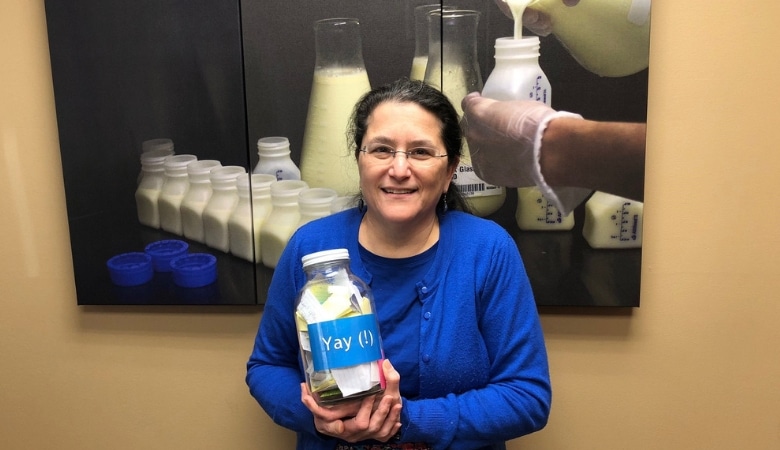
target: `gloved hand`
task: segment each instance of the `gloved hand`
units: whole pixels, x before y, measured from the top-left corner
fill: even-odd
[[[547,185],[541,172],[540,161],[543,134],[550,121],[560,117],[568,117],[582,119],[580,115],[552,109],[541,102],[525,100],[511,101],[498,101],[482,97],[475,92],[468,95],[462,100],[463,118],[461,125],[468,143],[472,164],[476,175],[485,181],[498,186],[513,187],[537,186],[549,201],[553,203],[564,216],[576,207],[591,192],[587,189],[570,187],[551,187]]]

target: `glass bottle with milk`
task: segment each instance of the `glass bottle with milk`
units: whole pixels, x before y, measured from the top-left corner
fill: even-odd
[[[222,166],[219,160],[201,160],[190,163],[187,167],[188,177],[190,185],[189,189],[182,202],[181,207],[182,227],[183,235],[187,238],[201,243],[205,243],[202,214],[206,206],[212,195],[212,190],[210,178],[210,174],[211,170]]]
[[[167,157],[171,155],[169,149],[157,149],[142,153],[141,158],[141,164],[142,168],[141,177],[134,195],[135,197],[138,221],[142,224],[154,228],[160,228],[160,219],[158,203],[159,198],[165,179],[164,164]]]
[[[260,262],[261,258],[260,231],[262,226],[272,209],[270,193],[270,186],[277,181],[275,175],[265,174],[247,174],[239,176],[236,180],[236,187],[239,200],[228,222],[230,253],[250,262]]]
[[[431,12],[428,16],[429,30],[429,45],[428,62],[425,77],[426,82],[441,89],[462,117],[462,112],[461,101],[469,92],[482,90],[482,80],[477,60],[477,27],[480,12],[469,10],[444,10]],[[453,180],[465,198],[467,203],[474,214],[483,217],[494,213],[503,205],[506,195],[505,188],[488,184],[475,175],[471,162],[471,158],[467,143],[464,140],[461,159]]]
[[[359,179],[356,159],[347,146],[346,131],[353,108],[361,96],[370,90],[370,83],[364,66],[359,21],[353,18],[332,18],[314,22],[316,58],[312,87],[305,127],[301,157],[301,177],[310,187],[325,187],[333,189],[341,195],[356,194],[359,190]]]
[[[182,154],[168,157],[164,163],[165,179],[158,201],[158,205],[160,217],[160,224],[162,229],[171,233],[182,235],[181,205],[183,200],[189,189],[187,166],[198,159],[195,155]]]
[[[260,233],[261,257],[263,265],[270,268],[275,268],[283,250],[292,234],[296,231],[300,217],[298,198],[300,192],[308,187],[307,182],[300,180],[282,180],[271,184],[271,194],[272,210],[262,227]]]
[[[238,196],[236,186],[236,179],[247,171],[241,166],[225,166],[211,170],[210,176],[213,194],[202,213],[205,242],[209,247],[220,250],[226,253],[229,252],[229,235],[228,222],[238,202]]]
[[[288,179],[301,180],[301,174],[299,169],[292,160],[290,156],[290,146],[288,138],[284,137],[273,136],[260,138],[257,142],[258,156],[258,162],[253,171],[254,174],[267,174],[274,175],[277,181]]]
[[[539,57],[540,41],[537,36],[521,38],[507,37],[498,38],[495,43],[495,66],[485,83],[482,93],[484,97],[502,101],[521,100],[532,100],[541,102],[547,105],[551,105],[551,86],[538,61]],[[537,187],[526,187],[517,189],[518,201],[515,216],[518,227],[522,230],[571,230],[574,225],[573,213],[563,216],[554,205],[545,198]]]
[[[441,4],[429,4],[415,7],[414,12],[415,49],[410,75],[410,79],[415,80],[424,80],[428,57],[429,36],[428,33],[429,26],[428,21],[428,15],[432,12],[441,10]]]
[[[631,75],[648,67],[651,0],[582,0],[576,6],[568,7],[560,0],[506,0],[515,20],[515,38],[523,34],[520,30],[523,11],[528,7],[541,11],[551,17],[552,33],[581,65],[590,71],[601,76],[616,77]]]

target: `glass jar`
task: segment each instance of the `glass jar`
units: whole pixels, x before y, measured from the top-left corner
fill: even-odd
[[[270,191],[271,184],[277,181],[275,175],[265,174],[247,174],[239,176],[236,180],[236,187],[239,200],[228,222],[230,253],[245,260],[255,263],[261,261],[260,231],[264,222],[272,210]]]
[[[366,283],[351,272],[349,265],[349,254],[347,249],[334,249],[308,254],[301,259],[307,282],[300,291],[296,302],[295,317],[302,361],[308,386],[318,404],[324,405],[337,403],[383,392],[385,387],[382,370],[383,350],[372,292]]]
[[[462,118],[461,101],[468,93],[481,90],[483,86],[477,58],[477,29],[480,12],[471,10],[445,10],[428,13],[429,33],[429,50],[425,81],[438,88],[445,94]],[[487,183],[475,174],[471,162],[471,155],[466,141],[464,139],[460,162],[453,177],[453,181],[464,197],[472,212],[478,216],[485,217],[497,211],[504,203],[506,196],[505,188]]]
[[[428,22],[428,16],[431,12],[441,10],[441,4],[428,4],[415,7],[414,12],[415,51],[410,72],[410,79],[415,80],[424,80],[427,64],[428,56],[429,38],[428,31],[429,27]]]
[[[333,189],[341,195],[356,194],[359,189],[359,176],[355,157],[348,149],[346,134],[349,120],[355,105],[362,95],[370,90],[369,78],[364,66],[359,21],[353,18],[332,18],[314,22],[316,60],[301,153],[301,177],[310,187],[325,187]]]
[[[272,210],[260,232],[261,257],[263,265],[274,269],[288,241],[297,228],[300,217],[300,210],[298,202],[298,196],[300,192],[309,187],[304,180],[282,180],[271,184],[271,194]]]
[[[290,146],[288,138],[284,137],[264,137],[257,140],[258,158],[258,162],[253,171],[254,174],[267,174],[274,175],[277,181],[288,179],[301,180],[301,174],[299,169],[292,160],[290,156]]]

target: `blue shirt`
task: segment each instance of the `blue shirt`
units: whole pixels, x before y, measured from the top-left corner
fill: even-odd
[[[417,354],[406,350],[411,346],[419,343],[419,320],[422,303],[416,289],[416,282],[424,277],[433,262],[439,244],[437,244],[420,254],[407,258],[385,258],[369,252],[360,245],[360,257],[372,277],[371,288],[374,295],[377,317],[382,317],[382,324],[380,328],[385,354],[395,356],[391,361],[395,369],[406,376],[401,379],[401,391],[410,398],[416,398],[419,393],[419,366]],[[394,333],[395,329],[404,329],[405,333]]]
[[[383,339],[409,343],[385,352],[390,361],[416,361],[416,371],[401,370],[403,404],[401,442],[426,442],[436,449],[505,449],[505,441],[542,429],[548,420],[551,396],[547,357],[532,291],[516,245],[506,231],[494,222],[459,212],[448,212],[440,217],[440,239],[427,271],[413,283],[417,298],[402,325],[394,325],[392,317],[383,318],[379,305],[377,314]],[[300,384],[304,379],[299,353],[293,310],[297,293],[305,283],[300,257],[313,252],[336,248],[348,248],[352,272],[372,286],[374,275],[367,268],[359,251],[358,232],[362,215],[356,208],[308,223],[296,232],[287,245],[275,270],[253,351],[249,360],[246,380],[251,393],[275,422],[297,432],[299,450],[335,449],[336,440],[316,433],[311,414],[300,401]],[[392,280],[393,273],[375,276]],[[408,388],[410,383],[417,386],[417,390]],[[403,272],[394,274],[400,280]]]

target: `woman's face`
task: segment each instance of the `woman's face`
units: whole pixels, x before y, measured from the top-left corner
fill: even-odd
[[[433,157],[426,161],[417,160],[400,153],[383,160],[378,159],[365,152],[360,152],[358,162],[362,194],[367,207],[367,213],[380,220],[397,224],[404,224],[427,219],[435,215],[437,203],[448,188],[457,164],[457,159],[450,165],[448,157]],[[393,149],[398,151],[429,150],[438,155],[447,155],[441,136],[441,122],[436,116],[414,103],[387,101],[378,105],[368,118],[366,132],[360,145],[361,149]]]

